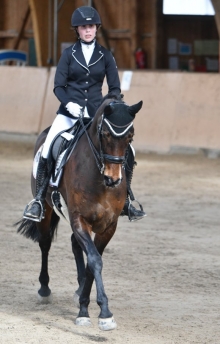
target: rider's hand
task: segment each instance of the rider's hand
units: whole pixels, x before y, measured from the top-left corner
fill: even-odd
[[[66,106],[66,108],[70,114],[74,116],[74,117],[78,117],[80,116],[82,107],[78,104],[77,103],[69,102]]]

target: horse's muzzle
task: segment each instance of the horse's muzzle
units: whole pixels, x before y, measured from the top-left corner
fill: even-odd
[[[114,188],[112,187],[117,187],[122,182],[122,178],[116,179],[118,180],[112,180],[114,179],[105,175],[104,178],[104,182],[107,187],[111,187]]]

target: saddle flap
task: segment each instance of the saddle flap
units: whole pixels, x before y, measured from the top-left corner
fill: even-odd
[[[51,144],[50,152],[49,154],[52,159],[56,162],[59,157],[60,154],[68,147],[75,136],[75,132],[77,131],[77,127],[75,124],[75,126],[71,128],[67,131],[63,131],[57,134],[57,136],[56,136]]]

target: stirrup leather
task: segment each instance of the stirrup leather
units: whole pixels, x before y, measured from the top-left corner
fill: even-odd
[[[37,222],[41,222],[42,219],[44,219],[44,208],[42,202],[39,200],[33,199],[33,200],[29,202],[25,208],[23,215],[23,218]],[[38,203],[40,206],[40,216],[38,217],[33,217],[30,215],[26,215],[26,213],[29,209],[34,203]]]

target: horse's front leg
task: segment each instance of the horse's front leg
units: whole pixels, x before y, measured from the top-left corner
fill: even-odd
[[[81,325],[90,325],[90,322],[88,310],[88,306],[90,302],[90,295],[93,282],[95,278],[97,293],[97,302],[100,307],[101,311],[99,317],[99,328],[102,330],[112,330],[117,326],[109,309],[108,304],[108,299],[105,292],[101,274],[103,265],[101,256],[106,246],[112,237],[115,231],[116,224],[110,228],[101,236],[97,234],[93,244],[90,234],[85,230],[81,230],[76,232],[76,237],[87,256],[86,280],[83,286],[82,292],[80,296],[80,310],[78,316],[76,320],[76,324]]]
[[[86,273],[85,270],[85,264],[83,255],[83,251],[76,238],[75,237],[74,232],[71,237],[72,247],[72,251],[74,255],[77,269],[77,278],[79,286],[74,295],[74,302],[79,308],[79,298],[82,292],[83,286],[84,286]]]

